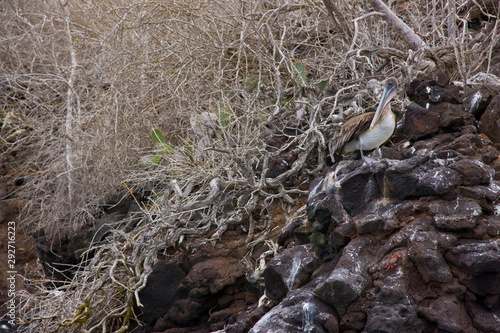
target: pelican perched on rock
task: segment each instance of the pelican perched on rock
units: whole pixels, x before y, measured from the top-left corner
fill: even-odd
[[[359,149],[361,157],[365,163],[369,164],[371,161],[364,156],[363,151],[376,149],[380,155],[379,147],[387,141],[394,133],[396,122],[396,118],[390,107],[390,101],[397,96],[397,89],[398,83],[396,78],[390,78],[385,81],[385,88],[379,105],[376,112],[368,112],[354,117],[345,122],[336,138],[336,143],[332,146],[331,153],[335,156],[335,161],[339,161],[343,154],[355,151]]]

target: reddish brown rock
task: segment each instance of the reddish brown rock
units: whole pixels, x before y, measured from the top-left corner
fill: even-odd
[[[440,121],[440,117],[438,113],[424,108],[415,103],[411,103],[407,108],[407,111],[405,115],[405,119],[403,127],[403,132],[409,140],[414,140],[419,139],[426,136],[437,133],[439,129]]]
[[[459,104],[462,103],[462,99],[459,88],[451,83],[444,87],[436,86],[431,87],[429,95],[432,102],[437,103],[439,102]]]
[[[442,128],[457,128],[465,123],[465,121],[469,114],[464,108],[461,104],[454,104],[446,102],[441,103],[433,104],[429,104],[429,110],[437,113],[440,115],[439,126]]]
[[[500,95],[493,97],[493,98],[482,116],[481,116],[479,128],[480,132],[484,134],[492,141],[497,144],[500,144]]]
[[[187,275],[183,282],[183,286],[189,290],[189,297],[198,298],[211,294],[215,294],[223,289],[225,286],[233,284],[238,278],[244,276],[245,272],[244,268],[239,259],[227,257],[225,258],[218,257],[205,260],[193,266]]]
[[[448,85],[450,81],[450,80],[449,76],[445,73],[439,72],[441,73],[438,73],[434,76],[434,80],[439,87],[444,87]]]
[[[491,180],[494,174],[494,170],[492,168],[477,160],[462,159],[457,161],[450,164],[449,168],[457,171],[461,179],[462,185],[469,186],[473,185],[488,184]]]
[[[192,326],[208,321],[210,317],[209,310],[217,306],[218,302],[223,295],[220,294],[227,286],[238,285],[236,280],[244,276],[245,271],[239,259],[228,257],[216,257],[204,260],[194,265],[190,270],[177,289],[177,298],[163,318],[169,325]],[[226,302],[226,304],[231,304],[237,300],[231,297]],[[231,290],[227,292],[231,295]]]

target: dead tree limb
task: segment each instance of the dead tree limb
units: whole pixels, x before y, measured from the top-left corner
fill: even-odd
[[[426,44],[413,30],[388,8],[382,0],[369,0],[372,6],[378,11],[384,13],[387,20],[402,36],[406,41],[411,49],[415,50],[415,51],[426,46]]]
[[[67,1],[60,0],[60,3],[63,8],[66,28],[68,47],[71,61],[70,74],[67,83],[68,87],[67,94],[66,117],[65,127],[66,133],[66,154],[67,168],[68,190],[68,202],[72,210],[74,207],[74,177],[73,172],[74,174],[76,156],[73,148],[74,130],[73,126],[75,109],[74,111],[75,88],[76,72],[78,65],[78,63],[70,26],[70,14],[69,9],[67,6]],[[76,112],[79,113],[79,109],[77,108]]]

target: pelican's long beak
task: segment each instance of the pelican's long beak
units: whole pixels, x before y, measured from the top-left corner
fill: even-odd
[[[383,111],[387,106],[390,102],[391,100],[397,96],[397,81],[395,78],[391,78],[386,81],[386,83],[385,88],[380,102],[373,119],[370,126],[369,130],[371,131],[377,123]]]

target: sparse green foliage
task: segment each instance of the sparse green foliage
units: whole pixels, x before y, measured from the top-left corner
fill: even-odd
[[[167,143],[164,135],[162,131],[158,128],[153,128],[151,131],[151,136],[155,145],[156,152],[160,154],[164,154],[168,155],[174,153],[174,149],[169,145]]]
[[[158,128],[152,128],[151,133],[151,135],[152,139],[155,144],[165,144],[166,142],[165,136],[164,135],[162,131]]]
[[[317,83],[314,84],[321,90],[319,91],[322,91],[327,87],[328,83],[328,81],[326,80],[322,80],[324,81],[321,81]]]
[[[155,146],[155,155],[147,155],[140,158],[140,162],[145,168],[150,166],[159,164],[162,160],[164,155],[169,155],[174,153],[174,149],[166,143],[165,137],[162,131],[158,128],[152,128],[150,134]]]
[[[296,69],[297,73],[296,77],[295,75],[295,80],[298,85],[302,86],[307,85],[307,73],[305,67],[305,66],[302,62],[298,61],[297,60],[294,64],[294,68]]]
[[[141,165],[145,167],[148,167],[159,164],[162,160],[164,158],[160,155],[148,155],[141,157],[140,160]]]
[[[231,120],[231,117],[232,113],[230,108],[228,107],[221,107],[219,111],[219,122],[222,127],[227,127],[229,124]]]
[[[187,154],[188,157],[191,163],[193,164],[195,163],[194,154],[194,148],[192,143],[189,139],[185,139],[184,142],[185,147]]]

